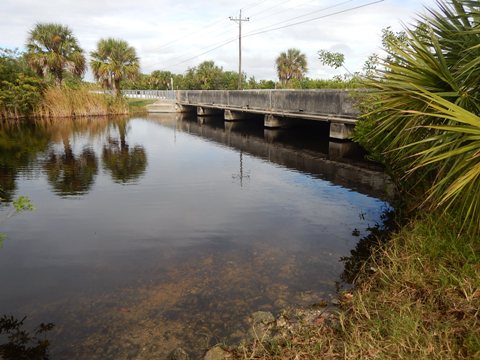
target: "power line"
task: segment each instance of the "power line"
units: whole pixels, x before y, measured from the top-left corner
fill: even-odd
[[[183,60],[170,66],[173,67],[185,63],[197,57],[205,54],[215,50],[236,40],[231,38],[229,39],[224,39],[223,41],[198,49],[202,52],[198,55],[193,57],[189,57],[187,60]],[[248,34],[250,34],[256,31],[267,29],[273,26],[294,20],[295,19],[313,14],[309,13],[286,20],[257,29],[255,29]],[[354,0],[350,0],[344,2],[317,10],[312,13],[315,13],[326,10],[345,4]],[[175,59],[181,59],[181,55],[174,58]],[[206,50],[205,53],[201,51]],[[277,13],[275,13],[270,15],[271,16]],[[305,3],[307,2],[303,2],[303,4]]]
[[[318,9],[307,14],[300,15],[289,19],[272,24],[266,26],[262,28],[254,30],[252,32],[256,31],[260,31],[283,23],[288,22],[311,15],[317,13],[344,5],[351,2],[356,0],[347,0],[333,5],[319,9]]]
[[[340,14],[355,10],[376,4],[385,1],[383,0],[376,0],[368,3],[349,8],[332,13],[305,20],[290,24],[285,25],[270,29],[269,27],[277,25],[279,23],[263,28],[257,30],[246,34],[242,37],[248,37],[257,35],[297,25],[321,19]],[[222,47],[237,40],[238,39],[234,38],[221,43],[215,47],[180,62],[174,64],[169,67],[177,66],[187,62],[205,54],[209,53]],[[291,21],[292,19],[288,19],[290,20],[283,21],[283,23]],[[350,0],[346,2],[353,1]],[[323,11],[326,9],[322,9]],[[294,19],[299,17],[295,17]],[[305,15],[301,16],[304,17]]]
[[[199,30],[197,30],[193,32],[192,31],[185,35],[186,36],[181,36],[175,39],[161,45],[156,49],[159,50],[166,47],[178,41],[189,37],[194,34],[197,35],[204,32],[206,30],[219,24],[224,22],[225,18],[221,17],[223,18],[216,20],[218,21],[213,22]]]
[[[256,13],[249,15],[252,17],[256,16],[274,8],[275,8],[289,2],[293,0],[286,0],[284,1],[283,1],[274,5],[264,9]],[[286,10],[287,9],[282,9],[280,12],[282,12]],[[275,13],[273,14],[268,14],[271,15],[277,14]]]
[[[264,33],[281,29],[301,24],[317,20],[336,15],[362,8],[379,3],[385,1],[383,0],[377,0],[371,2],[354,7],[346,9],[314,18],[305,20],[291,24],[286,25],[274,28],[247,34],[243,37],[247,37],[256,35]],[[292,20],[287,20],[290,21]]]
[[[241,9],[242,10],[243,10],[254,8],[262,4],[268,0],[263,0],[257,3],[255,2],[253,2],[246,6]]]
[[[194,34],[195,35],[202,33],[206,30],[219,24],[224,22],[226,18],[222,17],[217,20],[203,27],[199,30],[192,31],[185,35],[186,36],[181,36],[177,38],[166,43],[160,45],[157,49],[158,50],[167,47],[172,44],[178,41],[186,38]],[[243,10],[249,8],[254,8],[269,0],[264,0],[259,2],[253,2],[248,5],[241,10]],[[288,0],[286,1],[290,1],[292,0]]]
[[[180,65],[194,59],[198,58],[198,57],[211,52],[224,46],[237,40],[237,38],[234,38],[224,42],[217,46],[206,51],[189,58],[180,62],[174,64],[169,67],[174,67],[178,65]]]

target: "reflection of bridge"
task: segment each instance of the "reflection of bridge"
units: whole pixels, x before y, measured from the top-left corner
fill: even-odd
[[[155,120],[169,127],[231,147],[260,158],[267,159],[272,162],[289,168],[312,174],[317,177],[356,191],[385,200],[392,199],[393,189],[391,182],[381,169],[369,163],[352,160],[348,157],[350,153],[355,152],[356,144],[349,142],[330,142],[322,152],[300,149],[279,139],[284,132],[280,130],[265,129],[260,133],[249,133],[245,123],[229,122],[222,123],[214,118],[197,117],[190,118],[180,114],[164,114],[162,115],[149,115],[148,119]]]

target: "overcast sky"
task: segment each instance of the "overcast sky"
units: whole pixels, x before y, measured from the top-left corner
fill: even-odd
[[[243,72],[258,79],[276,79],[275,59],[281,52],[293,47],[298,48],[307,55],[309,70],[307,76],[314,78],[328,78],[345,70],[334,71],[321,65],[317,53],[320,49],[339,51],[346,55],[345,66],[352,72],[361,70],[363,64],[369,54],[379,51],[381,29],[391,25],[393,30],[401,30],[403,23],[411,23],[417,13],[424,13],[424,7],[435,7],[435,0],[352,0],[348,1],[320,0],[247,0],[243,1],[231,0],[140,0],[136,1],[126,0],[0,0],[0,47],[23,49],[29,31],[39,22],[54,22],[69,26],[87,54],[94,49],[99,39],[109,37],[124,39],[137,50],[143,74],[156,70],[169,70],[176,73],[181,73],[205,60],[212,60],[226,70],[238,70],[238,23],[229,20],[230,16],[238,18],[242,6],[243,16],[250,20],[242,23]],[[288,26],[281,29],[267,31],[281,26]],[[204,53],[216,47],[219,49]],[[293,26],[287,25],[304,22]]]

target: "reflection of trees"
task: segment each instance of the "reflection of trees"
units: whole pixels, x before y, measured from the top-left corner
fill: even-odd
[[[94,182],[94,178],[98,170],[98,162],[95,154],[93,150],[85,147],[79,155],[74,155],[68,138],[64,138],[63,142],[64,146],[64,152],[59,154],[52,150],[48,155],[44,167],[47,173],[47,177],[49,182],[56,192],[62,195],[80,195],[88,192]]]
[[[3,123],[0,127],[0,196],[1,202],[11,202],[16,190],[16,179],[19,172],[23,173],[28,172],[33,161],[37,158],[38,154],[46,150],[49,142],[49,134],[35,126],[30,124],[8,123]]]
[[[108,138],[108,144],[104,145],[102,158],[104,168],[111,173],[110,174],[113,180],[118,183],[124,183],[135,182],[145,171],[147,164],[147,159],[144,147],[136,144],[132,149],[126,141],[126,136],[127,130],[126,125],[126,121],[121,121],[117,123],[119,134],[119,139]]]
[[[9,203],[13,200],[13,196],[16,190],[16,179],[17,173],[16,169],[6,165],[0,164],[0,204],[4,202]]]
[[[31,332],[24,329],[26,317],[20,320],[11,316],[3,315],[0,319],[0,332],[3,336],[0,346],[0,355],[3,359],[8,360],[13,359],[18,360],[22,359],[27,360],[44,360],[49,359],[49,352],[50,342],[46,337],[46,333],[54,328],[54,323],[42,323]]]

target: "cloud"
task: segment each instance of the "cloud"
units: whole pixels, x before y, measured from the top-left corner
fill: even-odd
[[[23,48],[29,31],[38,22],[55,22],[69,25],[87,54],[94,49],[99,39],[107,37],[123,38],[136,48],[141,61],[142,71],[148,73],[157,69],[182,72],[204,60],[211,59],[226,70],[237,70],[238,56],[238,24],[228,20],[229,15],[238,17],[239,3],[235,0],[212,0],[208,2],[197,0],[143,0],[135,3],[125,0],[95,0],[71,1],[51,0],[44,2],[33,0],[1,0],[0,12],[3,16],[0,26],[0,47]],[[279,53],[293,46],[307,54],[310,77],[328,77],[337,72],[322,66],[317,58],[318,49],[326,49],[344,52],[346,56],[346,63],[352,72],[360,70],[367,56],[379,48],[381,29],[390,26],[397,30],[401,28],[400,22],[409,23],[415,13],[422,11],[423,5],[433,6],[434,0],[417,1],[407,0],[387,0],[377,4],[289,27],[252,36],[248,34],[309,19],[368,3],[368,0],[337,1],[331,0],[306,1],[302,0],[267,1],[243,4],[243,16],[250,16],[250,21],[243,23],[243,56],[244,70],[258,79],[272,79],[276,78],[274,62]],[[228,40],[234,41],[204,55],[198,55]],[[327,7],[332,9],[319,11]]]

